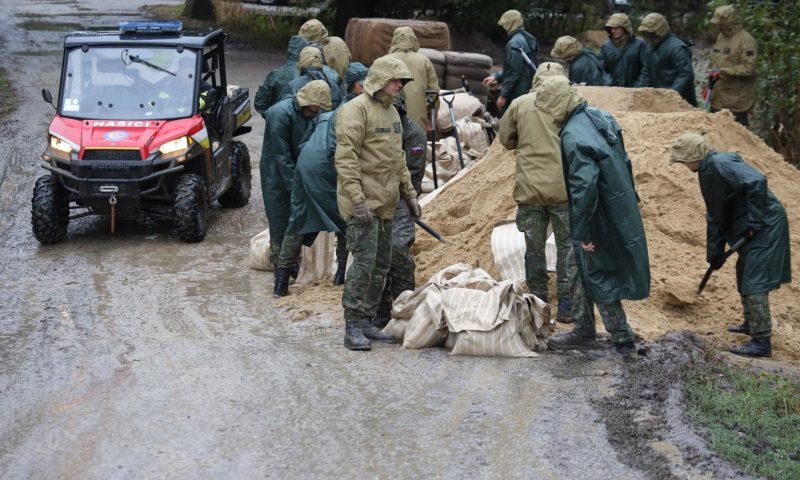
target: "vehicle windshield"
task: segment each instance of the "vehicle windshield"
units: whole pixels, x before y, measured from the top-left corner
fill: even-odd
[[[120,46],[116,47],[94,47],[84,51],[80,48],[73,49],[67,56],[61,108],[60,113],[67,117],[118,120],[129,120],[149,118],[168,119],[187,117],[193,114],[194,93],[198,84],[196,76],[197,53],[187,49],[179,53],[175,47],[146,47]]]

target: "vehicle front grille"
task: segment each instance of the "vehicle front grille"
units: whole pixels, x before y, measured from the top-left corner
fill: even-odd
[[[138,149],[88,149],[84,151],[83,160],[94,160],[117,161],[128,161],[141,160],[141,156]]]

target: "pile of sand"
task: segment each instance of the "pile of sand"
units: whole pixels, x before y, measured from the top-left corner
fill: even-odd
[[[635,331],[650,341],[671,330],[689,329],[724,346],[745,338],[724,333],[724,326],[741,322],[741,305],[735,286],[734,261],[715,273],[701,298],[694,293],[706,268],[704,207],[696,176],[680,165],[669,165],[670,145],[684,132],[704,132],[716,150],[737,152],[768,177],[769,186],[786,207],[791,231],[794,273],[800,272],[798,240],[800,236],[800,173],[757,137],[735,122],[729,113],[709,114],[690,107],[674,92],[665,90],[582,87],[580,91],[592,105],[612,112],[624,130],[625,144],[633,165],[649,247],[652,282],[650,299],[624,304]],[[417,255],[417,283],[422,283],[442,268],[460,262],[482,267],[498,278],[490,250],[491,231],[498,222],[514,218],[516,206],[511,195],[514,182],[515,155],[495,142],[485,157],[462,179],[442,191],[424,210],[424,219],[445,236],[450,244],[440,244],[418,228],[414,250]],[[800,304],[795,300],[800,292],[795,281],[770,295],[774,329],[773,344],[776,359],[800,360]],[[319,284],[307,289],[298,288],[282,302],[311,308],[322,303],[337,309],[340,288]]]

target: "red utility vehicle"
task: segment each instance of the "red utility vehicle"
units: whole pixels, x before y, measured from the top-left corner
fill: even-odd
[[[226,34],[220,29],[197,33],[183,32],[181,22],[123,22],[118,32],[74,32],[66,35],[60,86],[55,117],[50,123],[48,143],[41,166],[50,172],[36,180],[32,201],[32,230],[38,241],[46,244],[59,242],[65,238],[70,219],[91,215],[110,215],[112,232],[117,221],[144,214],[172,220],[178,237],[187,242],[201,241],[206,235],[209,206],[215,200],[225,207],[241,207],[249,202],[251,179],[250,159],[247,147],[233,138],[251,131],[245,124],[251,115],[248,89],[229,86],[226,75],[224,49]],[[46,89],[41,92],[45,101],[52,104],[52,96]]]

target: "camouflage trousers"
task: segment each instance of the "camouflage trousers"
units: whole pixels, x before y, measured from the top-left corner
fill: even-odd
[[[401,201],[398,205],[392,224],[391,251],[391,264],[384,289],[382,294],[377,313],[377,317],[390,318],[393,301],[404,291],[415,289],[415,272],[416,266],[414,258],[410,253],[410,248],[415,240],[415,226],[414,221],[405,203]]]
[[[552,224],[557,250],[556,276],[557,280],[557,295],[560,300],[569,296],[569,282],[566,270],[566,258],[570,248],[570,242],[569,209],[567,204],[559,205],[529,205],[519,204],[516,219],[516,224],[519,231],[524,233],[526,245],[525,258],[525,269],[526,281],[529,292],[546,301],[548,300],[548,276],[545,253],[548,224]]]
[[[771,336],[772,323],[768,297],[768,293],[759,293],[761,294],[741,295],[741,301],[743,308],[744,321],[748,326],[748,334],[754,338],[767,338]]]
[[[573,248],[581,248],[577,241],[573,247],[569,249],[566,261],[566,267],[570,288],[570,296],[572,300],[572,315],[575,331],[588,336],[596,335],[594,307],[595,303],[588,296],[583,287]],[[634,334],[627,321],[626,315],[620,301],[605,303],[598,303],[597,307],[606,330],[611,335],[613,343],[620,344],[634,341]]]
[[[364,222],[352,217],[347,223],[346,240],[347,249],[352,256],[352,262],[346,273],[342,304],[344,308],[344,317],[346,322],[350,322],[375,317],[391,263],[391,254],[392,220],[383,220],[374,216],[370,222]]]
[[[301,252],[305,235],[285,235],[282,242],[277,259],[277,266],[284,269],[290,269],[295,265],[296,265]]]

